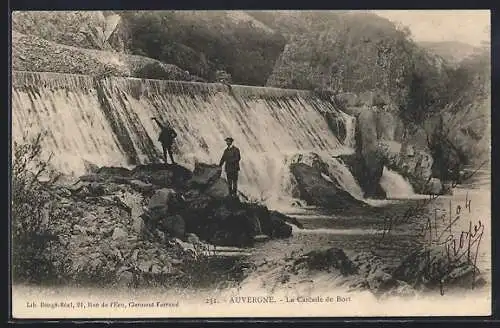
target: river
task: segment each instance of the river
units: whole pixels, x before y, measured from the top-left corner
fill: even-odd
[[[348,257],[352,258],[363,252],[370,252],[380,258],[387,267],[395,268],[409,254],[418,247],[427,244],[425,228],[426,217],[418,214],[424,212],[419,205],[429,196],[415,195],[405,200],[390,200],[380,203],[367,211],[351,210],[347,213],[335,214],[314,208],[303,208],[289,209],[288,213],[304,225],[302,229],[294,227],[292,238],[262,242],[247,250],[251,255],[242,261],[242,267],[233,269],[232,274],[215,279],[211,285],[180,289],[176,288],[102,289],[66,286],[61,288],[17,286],[12,291],[22,299],[39,298],[50,300],[77,300],[97,302],[112,299],[124,304],[128,302],[179,302],[185,306],[168,308],[168,315],[177,317],[192,316],[194,312],[201,316],[250,316],[256,313],[263,316],[273,316],[277,315],[298,316],[306,309],[308,314],[321,316],[383,314],[389,315],[420,314],[453,314],[455,309],[463,309],[461,313],[484,313],[483,309],[491,298],[491,259],[490,200],[489,171],[480,171],[468,182],[455,188],[452,196],[441,196],[426,205],[427,213],[444,212],[452,212],[455,219],[459,205],[460,218],[453,224],[451,235],[458,239],[462,231],[468,231],[470,223],[477,226],[480,220],[484,231],[478,250],[477,266],[486,282],[485,286],[471,290],[447,290],[443,297],[436,291],[425,294],[418,294],[402,303],[398,295],[381,301],[368,291],[350,291],[348,287],[350,280],[328,272],[314,272],[305,277],[282,281],[282,276],[290,262],[310,251],[335,247],[342,249]],[[121,316],[143,316],[164,317],[167,310],[154,307],[144,308],[134,307],[132,303],[122,310],[118,307],[107,312],[83,309],[76,313],[69,312],[61,314],[70,317],[84,315],[104,317]],[[282,304],[285,298],[294,296],[309,300],[293,311],[293,305],[260,308],[255,304],[243,307],[232,304],[235,297],[253,297],[256,302],[270,296]],[[326,296],[352,298],[356,304],[371,304],[362,311],[344,306],[333,312],[320,306],[312,307],[314,301]],[[415,217],[404,223],[395,223],[388,232],[387,223],[388,218],[403,218],[410,208],[415,209]],[[448,219],[436,221],[436,231],[447,231]],[[394,313],[387,310],[391,303],[395,305]],[[245,275],[233,273],[241,273],[243,267],[247,267]],[[430,301],[444,306],[430,306]],[[58,313],[56,309],[44,313]],[[470,307],[471,301],[477,307]]]

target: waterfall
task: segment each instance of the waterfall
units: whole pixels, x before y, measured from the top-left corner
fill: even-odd
[[[380,182],[380,184],[386,193],[388,198],[400,198],[409,197],[415,195],[412,187],[408,180],[403,177],[397,173],[385,167],[384,168],[383,173]]]
[[[347,147],[355,148],[356,146],[356,142],[355,138],[356,132],[356,118],[353,116],[347,114],[342,111],[338,111],[344,122],[346,131],[346,135],[344,143]]]
[[[47,133],[43,143],[44,151],[54,153],[53,165],[66,174],[84,174],[86,161],[99,165],[128,166],[144,163],[160,162],[161,158],[161,146],[157,140],[159,129],[151,118],[156,117],[170,122],[178,134],[174,147],[179,164],[192,168],[197,161],[217,164],[225,147],[224,137],[229,136],[233,137],[242,154],[240,181],[242,192],[257,198],[272,196],[293,184],[286,166],[289,157],[299,152],[314,152],[326,157],[353,146],[354,124],[351,117],[342,112],[348,136],[340,142],[319,112],[338,112],[331,103],[319,99],[307,91],[248,86],[153,80],[131,78],[111,77],[99,80],[93,77],[69,74],[24,72],[13,72],[12,101],[13,141],[23,141],[39,132]],[[334,164],[345,169],[341,164]]]

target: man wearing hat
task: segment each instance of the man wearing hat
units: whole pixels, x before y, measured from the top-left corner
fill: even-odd
[[[237,193],[237,186],[238,174],[240,169],[239,165],[240,157],[240,152],[238,148],[233,145],[234,140],[230,137],[225,139],[227,146],[220,161],[219,166],[222,166],[225,162],[225,167],[226,175],[229,186],[229,192],[230,196],[236,197]]]
[[[165,164],[167,164],[167,154],[168,154],[173,165],[175,162],[173,156],[172,148],[174,140],[177,136],[177,134],[167,121],[166,124],[162,124],[156,117],[152,117],[152,120],[156,122],[159,127],[161,131],[158,140],[162,145],[163,153]]]

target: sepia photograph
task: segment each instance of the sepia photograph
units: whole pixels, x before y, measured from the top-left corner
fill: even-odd
[[[490,10],[182,10],[116,11],[15,11],[11,13],[11,55],[10,262],[12,319],[20,319],[380,317],[482,316],[491,315],[491,81]]]

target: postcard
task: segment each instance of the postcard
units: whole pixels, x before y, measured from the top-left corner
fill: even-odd
[[[11,235],[12,319],[209,318],[448,316],[482,316],[491,314],[491,142],[490,11],[484,10],[163,11],[17,11],[12,13],[12,152]]]

